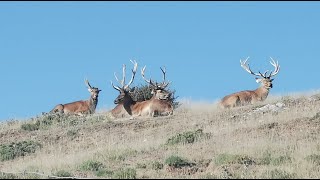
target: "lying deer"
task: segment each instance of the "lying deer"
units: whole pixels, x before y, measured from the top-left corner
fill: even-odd
[[[116,75],[114,73],[116,80],[121,84],[121,88],[120,86],[115,86],[111,80],[111,85],[120,93],[118,97],[114,100],[114,103],[118,105],[113,109],[111,110],[111,114],[113,118],[117,118],[130,117],[130,119],[133,119],[138,116],[149,116],[154,115],[153,110],[155,105],[157,107],[156,103],[160,103],[156,101],[153,105],[151,100],[142,101],[140,102],[133,99],[134,88],[129,88],[129,87],[133,81],[136,74],[137,66],[137,62],[130,61],[134,64],[134,68],[132,70],[132,75],[131,79],[127,85],[125,83],[125,71],[126,67],[127,66],[123,65],[123,77],[122,81],[119,81]],[[158,97],[161,96],[159,93]]]
[[[220,104],[223,108],[227,108],[252,104],[259,101],[264,101],[267,97],[271,88],[273,87],[272,82],[275,79],[271,79],[271,77],[275,76],[279,71],[281,66],[270,57],[272,61],[270,61],[271,65],[275,68],[273,72],[271,71],[269,75],[267,75],[268,70],[263,74],[259,72],[257,73],[252,72],[249,66],[250,65],[246,63],[249,57],[244,61],[240,60],[241,67],[245,69],[247,72],[253,75],[260,77],[261,78],[256,78],[256,82],[261,84],[261,86],[255,90],[248,90],[234,93],[226,96],[221,100]]]
[[[50,112],[51,113],[56,113],[56,112],[68,114],[84,115],[85,114],[93,114],[95,111],[98,101],[98,96],[100,91],[98,88],[92,87],[88,81],[89,80],[85,80],[85,83],[88,88],[88,90],[90,93],[90,99],[88,100],[83,100],[70,103],[66,104],[59,104],[53,108]]]
[[[146,65],[145,67],[141,69],[141,73],[144,80],[148,83],[150,88],[151,88],[151,92],[152,96],[150,100],[148,100],[151,104],[150,110],[150,114],[149,115],[153,117],[157,115],[163,116],[172,115],[173,113],[173,107],[171,98],[172,94],[172,93],[167,90],[166,89],[170,82],[165,82],[165,73],[166,75],[165,69],[160,68],[163,74],[163,81],[162,83],[158,83],[151,80],[147,80],[145,77],[144,73],[146,68]]]

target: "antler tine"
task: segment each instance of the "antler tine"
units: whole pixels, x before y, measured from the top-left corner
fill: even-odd
[[[85,78],[85,83],[89,89],[93,89],[92,88],[88,80],[88,79]]]
[[[117,76],[115,71],[114,73],[115,79],[117,80],[119,84],[121,84],[122,87],[124,87],[124,83],[123,80],[121,81],[120,82]]]
[[[132,76],[130,81],[129,82],[124,88],[125,89],[129,87],[133,81],[136,73],[138,64],[136,64],[138,63],[134,60],[135,61],[129,60],[133,63],[134,67],[132,70]]]
[[[163,74],[163,83],[162,81],[161,85],[164,90],[171,82],[165,82],[166,77],[165,73],[166,75],[166,70],[165,66],[163,70],[160,66],[160,68]]]
[[[112,81],[110,81],[112,86],[113,86],[113,88],[119,91],[121,91],[121,88],[119,87],[114,85]]]
[[[241,67],[247,71],[249,73],[253,75],[260,76],[264,77],[263,76],[263,74],[259,73],[261,72],[257,73],[252,72],[252,71],[249,66],[249,64],[246,64],[246,63],[249,58],[248,56],[247,58],[243,63],[243,60],[242,62],[240,58],[240,61]]]
[[[144,80],[148,83],[150,83],[151,79],[148,81],[145,77],[144,73],[146,68],[146,66],[145,66],[141,69],[141,73]]]
[[[166,72],[166,68],[164,66],[164,70],[160,67],[161,70],[163,74],[163,82],[165,82],[166,76],[165,77]]]
[[[274,66],[275,69],[273,73],[271,70],[269,77],[269,78],[276,75],[279,71],[280,69],[280,65],[278,64],[278,60],[276,63],[275,60],[271,57],[270,57],[272,61],[270,61],[271,65]]]
[[[126,73],[125,75],[126,67],[126,66],[127,65],[123,64],[123,78],[121,82],[122,87],[126,86],[125,85],[125,77]]]

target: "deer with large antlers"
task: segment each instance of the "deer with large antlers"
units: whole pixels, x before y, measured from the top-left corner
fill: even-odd
[[[114,72],[115,79],[121,84],[121,88],[120,86],[115,86],[111,80],[111,83],[112,87],[121,93],[118,96],[114,101],[114,103],[118,105],[113,109],[111,111],[111,115],[115,118],[130,117],[131,120],[135,117],[133,116],[137,116],[141,115],[141,109],[146,106],[141,102],[137,102],[132,98],[134,91],[135,88],[131,88],[129,87],[132,83],[135,77],[138,65],[136,61],[129,60],[133,63],[134,67],[132,70],[132,74],[131,79],[128,84],[125,84],[125,76],[126,66],[127,65],[123,64],[123,77],[121,81],[120,82],[116,75]]]
[[[270,78],[274,76],[279,73],[280,67],[277,60],[277,62],[276,62],[270,57],[272,61],[270,61],[271,65],[275,68],[274,69],[273,73],[272,70],[268,76],[267,74],[268,70],[263,73],[263,75],[260,71],[257,73],[252,72],[252,71],[247,63],[248,57],[245,61],[241,61],[241,58],[240,61],[241,67],[247,71],[249,73],[255,76],[257,76],[256,78],[256,82],[261,84],[261,86],[255,90],[248,90],[234,93],[226,96],[221,100],[220,105],[224,108],[228,108],[245,105],[252,104],[259,101],[264,101],[267,97],[269,93],[269,91],[273,86],[272,81],[275,80]]]
[[[166,82],[165,79],[166,70],[160,67],[161,70],[163,74],[163,81],[162,83],[158,83],[151,80],[147,80],[145,77],[144,73],[146,68],[146,65],[145,67],[141,69],[141,73],[144,80],[148,83],[150,88],[151,88],[151,92],[152,96],[150,100],[147,100],[151,102],[150,113],[152,113],[148,115],[152,116],[152,117],[156,115],[164,116],[173,114],[173,106],[170,98],[171,98],[172,93],[167,90],[166,89],[170,82]]]
[[[100,91],[98,88],[92,87],[87,79],[86,78],[85,83],[88,88],[89,93],[90,91],[90,99],[88,100],[82,100],[70,103],[64,104],[59,104],[54,107],[50,112],[51,113],[56,113],[56,112],[68,114],[84,115],[85,114],[93,114],[95,111],[98,101],[98,96]]]

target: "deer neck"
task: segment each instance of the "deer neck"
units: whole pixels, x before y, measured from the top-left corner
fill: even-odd
[[[98,98],[94,99],[91,97],[89,101],[89,109],[90,113],[94,113],[98,102]]]
[[[267,97],[269,93],[269,91],[270,89],[263,86],[260,87],[255,90],[256,95],[257,93],[258,99],[260,99],[262,101],[264,101]]]

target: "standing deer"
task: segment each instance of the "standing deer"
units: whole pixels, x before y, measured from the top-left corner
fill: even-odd
[[[78,115],[89,114],[93,114],[95,111],[98,101],[98,96],[100,91],[98,88],[92,87],[91,86],[88,80],[86,78],[85,83],[88,88],[89,93],[90,91],[90,99],[88,100],[82,100],[70,103],[64,104],[59,104],[53,108],[50,112],[51,113],[56,113],[56,112],[68,114],[74,114]]]
[[[250,65],[246,63],[249,57],[244,61],[240,60],[241,67],[243,68],[249,73],[253,75],[261,77],[262,78],[256,78],[256,82],[261,84],[261,86],[255,90],[247,90],[239,92],[234,93],[226,96],[221,100],[220,104],[223,108],[227,108],[246,105],[248,104],[252,104],[259,101],[264,101],[267,97],[269,93],[269,90],[273,87],[272,82],[275,79],[271,79],[271,77],[276,75],[279,71],[281,66],[270,57],[272,61],[270,61],[271,65],[275,68],[273,72],[271,71],[269,75],[267,76],[268,69],[263,75],[260,71],[257,73],[252,72],[249,66]]]
[[[141,73],[144,80],[148,83],[151,88],[151,92],[152,96],[150,100],[148,100],[151,104],[151,112],[150,116],[154,117],[155,115],[159,115],[163,116],[172,115],[173,113],[173,108],[171,96],[173,94],[165,89],[169,84],[171,82],[165,82],[165,77],[166,71],[160,67],[161,70],[163,74],[163,82],[158,84],[158,83],[151,80],[151,77],[149,81],[146,79],[144,74],[146,66],[145,67],[141,69]]]

